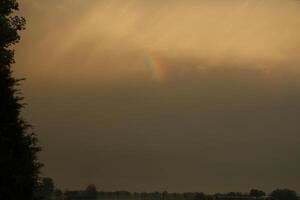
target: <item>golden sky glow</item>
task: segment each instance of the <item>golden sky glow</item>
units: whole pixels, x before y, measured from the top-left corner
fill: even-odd
[[[27,18],[27,30],[23,32],[21,42],[17,47],[15,74],[28,79],[23,84],[23,92],[29,105],[23,114],[34,125],[44,147],[41,157],[45,165],[44,174],[53,177],[62,189],[84,188],[88,183],[94,183],[102,190],[161,191],[199,191],[210,192],[249,191],[253,186],[268,191],[275,188],[286,187],[300,191],[299,135],[300,103],[300,2],[295,0],[19,0],[21,4],[21,14]]]
[[[107,78],[113,80],[125,76],[145,75],[148,71],[145,56],[154,52],[164,59],[164,63],[170,67],[178,60],[193,59],[196,63],[192,66],[182,63],[182,68],[196,67],[201,69],[209,67],[222,67],[229,65],[262,69],[275,67],[284,68],[293,68],[295,64],[299,64],[298,56],[300,37],[300,15],[298,2],[293,0],[284,1],[280,0],[255,0],[249,1],[231,0],[226,2],[222,0],[210,1],[153,1],[149,2],[133,0],[127,1],[92,1],[87,2],[79,1],[66,1],[60,2],[50,1],[27,0],[22,4],[30,14],[26,14],[29,22],[28,29],[23,39],[30,42],[30,53],[25,57],[40,66],[35,73],[46,73],[49,78],[53,80],[59,71],[60,75],[66,75],[74,77],[75,81],[81,81],[83,72],[88,79],[100,79]]]

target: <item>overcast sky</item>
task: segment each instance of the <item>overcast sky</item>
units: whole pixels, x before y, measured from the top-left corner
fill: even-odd
[[[300,44],[300,3],[294,0],[113,0],[21,0],[21,13],[27,20],[27,30],[23,32],[21,42],[17,47],[15,75],[27,78],[22,87],[28,105],[23,115],[33,125],[43,147],[40,157],[44,164],[43,175],[52,177],[61,189],[81,189],[94,182],[100,190],[156,191],[199,191],[210,192],[249,191],[252,187],[270,191],[277,188],[286,187],[300,191],[300,122]]]

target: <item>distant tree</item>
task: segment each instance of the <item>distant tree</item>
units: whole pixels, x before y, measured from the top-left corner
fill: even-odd
[[[277,189],[272,192],[270,196],[271,196],[276,199],[279,200],[298,200],[298,198],[296,192],[292,190],[286,189]]]
[[[52,200],[54,198],[55,192],[55,188],[54,183],[52,179],[53,178],[46,177],[44,178],[42,178],[41,183],[39,185],[36,196],[38,197],[38,199],[48,200]]]
[[[89,184],[91,185],[88,185],[85,191],[85,198],[89,200],[96,200],[97,198],[97,189],[95,185],[93,184]]]
[[[188,192],[186,192],[182,194],[184,199],[187,200],[193,200],[195,197],[194,193]]]
[[[127,191],[119,191],[115,192],[117,193],[117,198],[127,199],[128,198],[131,196],[131,193]]]
[[[64,200],[71,200],[78,199],[76,200],[81,199],[79,200],[83,199],[81,193],[78,191],[70,191],[68,190],[64,192],[63,197],[64,195]]]
[[[122,193],[121,191],[116,191],[115,190],[114,195],[117,199],[121,197]]]
[[[230,192],[226,195],[229,196],[239,197],[243,196],[243,193],[239,192]]]
[[[214,196],[212,195],[206,195],[205,199],[208,200],[213,200],[214,198]]]
[[[140,198],[143,200],[145,200],[147,198],[148,194],[146,192],[142,192],[140,195]]]
[[[59,189],[55,189],[54,193],[55,199],[56,200],[62,200],[63,198],[63,192]]]
[[[250,196],[252,197],[256,197],[256,198],[264,196],[266,196],[266,193],[263,191],[256,189],[251,189],[249,193]]]
[[[163,193],[162,191],[162,199],[165,200],[168,198],[168,191],[164,191]]]
[[[205,194],[201,192],[202,193],[198,193],[198,191],[195,196],[195,200],[205,200]]]
[[[31,200],[34,198],[35,188],[37,187],[39,171],[41,164],[38,162],[36,154],[40,149],[37,145],[37,140],[35,135],[29,131],[30,126],[22,119],[20,115],[22,107],[24,106],[20,92],[17,88],[20,80],[13,77],[12,65],[14,62],[14,51],[11,46],[18,43],[20,39],[19,32],[25,28],[25,20],[24,18],[13,15],[14,11],[18,10],[19,6],[16,0],[0,0],[0,174],[0,200],[18,200],[16,199]]]

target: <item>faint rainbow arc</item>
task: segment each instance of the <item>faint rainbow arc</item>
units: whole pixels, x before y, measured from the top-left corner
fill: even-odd
[[[148,67],[152,75],[156,80],[160,82],[165,80],[167,76],[166,73],[167,75],[166,67],[164,63],[158,54],[151,52],[146,52],[145,55],[145,60]]]

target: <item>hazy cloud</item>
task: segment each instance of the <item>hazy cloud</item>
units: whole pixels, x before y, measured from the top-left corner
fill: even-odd
[[[155,0],[151,1],[133,0],[126,1],[66,0],[28,0],[21,2],[23,15],[28,19],[27,31],[23,35],[22,42],[18,47],[16,73],[29,79],[24,84],[24,90],[29,106],[24,114],[34,124],[44,147],[41,157],[46,165],[44,173],[53,177],[62,188],[79,188],[93,182],[102,190],[126,189],[137,190],[205,191],[209,192],[239,190],[245,191],[253,187],[269,190],[282,186],[299,190],[299,124],[297,120],[300,116],[299,74],[300,8],[296,0],[233,0],[197,1]],[[156,78],[154,70],[161,70],[165,78]]]

